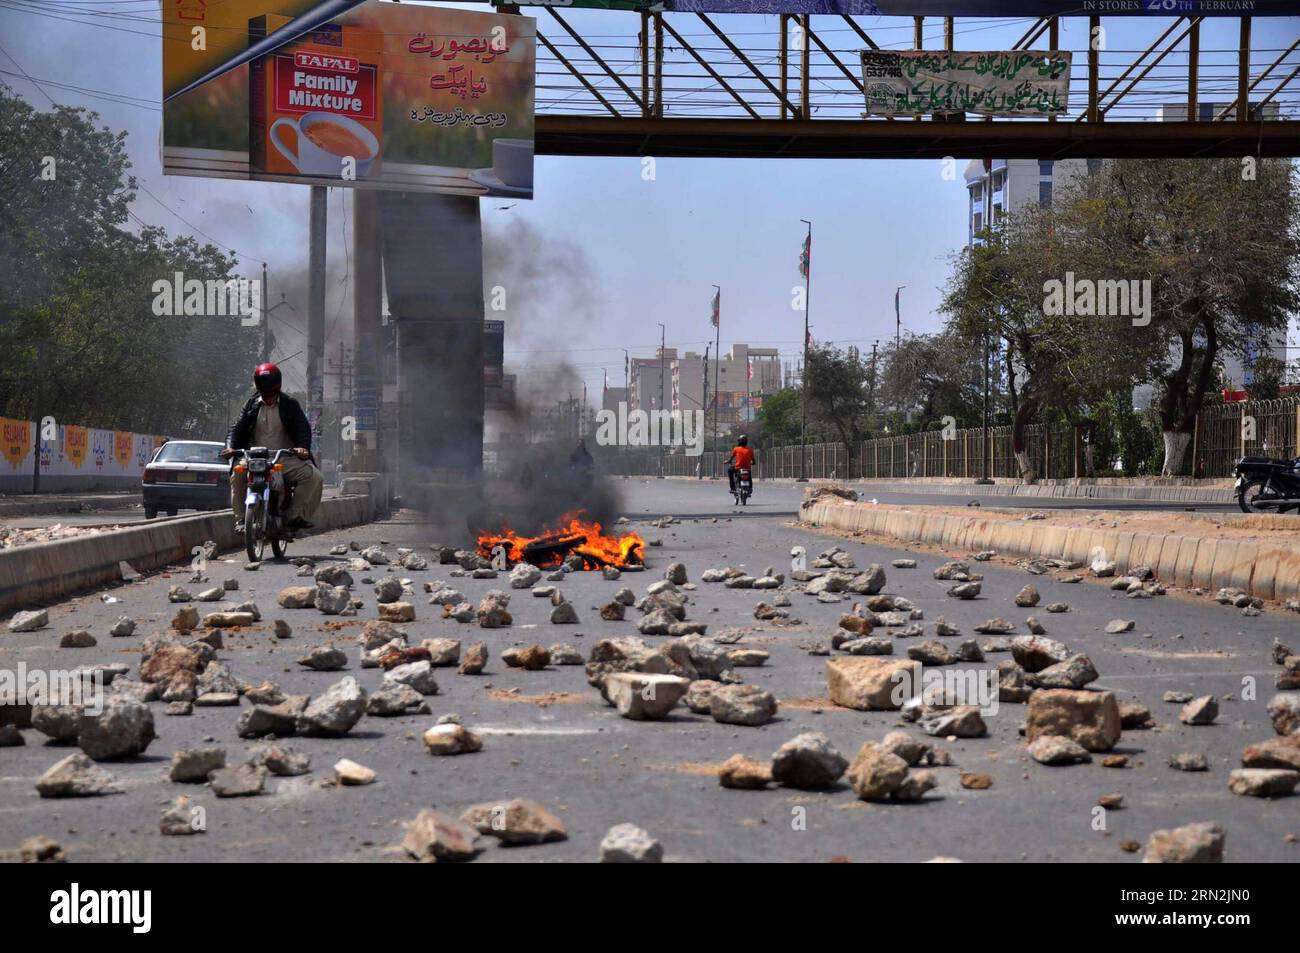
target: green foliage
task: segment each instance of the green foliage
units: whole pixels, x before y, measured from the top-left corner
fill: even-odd
[[[825,344],[811,347],[807,350],[806,389],[810,422],[831,433],[845,446],[854,447],[863,439],[863,426],[870,407],[869,366],[833,345]]]
[[[0,415],[27,420],[51,415],[60,422],[164,434],[214,437],[225,433],[232,403],[247,396],[260,335],[258,327],[243,327],[238,316],[189,317],[154,314],[154,283],[181,272],[186,279],[232,279],[235,260],[188,237],[173,238],[155,226],[127,232],[128,207],[136,192],[122,134],[95,125],[96,114],[63,106],[40,113],[0,86],[0,274],[0,352],[7,358],[0,368]],[[54,178],[42,178],[46,155],[54,159]]]
[[[761,436],[763,442],[772,441],[777,445],[797,443],[800,435],[800,396],[797,389],[787,387],[764,399],[756,415],[757,429],[758,433],[750,436],[755,437]]]

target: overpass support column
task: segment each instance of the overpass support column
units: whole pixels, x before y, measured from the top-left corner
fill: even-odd
[[[482,233],[478,197],[383,191],[379,196],[383,241],[384,279],[392,322],[396,322],[396,355],[399,398],[398,421],[398,488],[405,505],[461,519],[475,507],[480,492],[484,419],[483,362],[483,282]]]

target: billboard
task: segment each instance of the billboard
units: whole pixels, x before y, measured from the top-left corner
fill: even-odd
[[[516,0],[521,5],[593,8],[658,12],[685,12],[747,14],[817,14],[877,16],[936,16],[1013,18],[1024,17],[1104,15],[1108,16],[1295,16],[1295,0],[1127,0]]]
[[[180,0],[163,7],[163,169],[166,174],[528,198],[533,188],[535,20],[526,17],[366,0],[224,0],[220,3]]]
[[[1067,108],[1071,60],[1070,51],[1030,51],[962,52],[862,50],[861,62],[867,113],[874,115],[962,113],[1008,116],[1063,114]]]

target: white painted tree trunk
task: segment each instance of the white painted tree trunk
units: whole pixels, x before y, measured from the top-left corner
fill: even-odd
[[[1017,462],[1020,477],[1024,482],[1032,484],[1036,482],[1037,476],[1032,467],[1028,453],[1025,451],[1016,451],[1014,455]]]
[[[1164,459],[1161,476],[1167,477],[1176,476],[1180,471],[1183,460],[1191,441],[1191,434],[1169,431],[1163,431]]]

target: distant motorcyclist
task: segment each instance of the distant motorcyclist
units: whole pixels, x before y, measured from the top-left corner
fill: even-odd
[[[748,436],[742,433],[737,439],[737,444],[731,451],[727,461],[727,470],[730,489],[733,495],[736,491],[736,472],[741,469],[751,469],[751,474],[755,460],[755,456],[752,450],[748,448]]]
[[[289,529],[305,529],[314,526],[308,519],[319,507],[323,489],[323,477],[315,465],[311,449],[311,426],[299,402],[281,393],[282,373],[274,363],[263,363],[254,370],[253,380],[257,393],[247,401],[229,433],[221,456],[228,459],[238,450],[246,450],[252,447],[265,447],[274,455],[276,450],[291,449],[296,457],[283,460],[285,484],[293,489],[287,523]],[[246,485],[245,473],[231,472],[231,501],[236,523],[236,532],[243,532]]]

